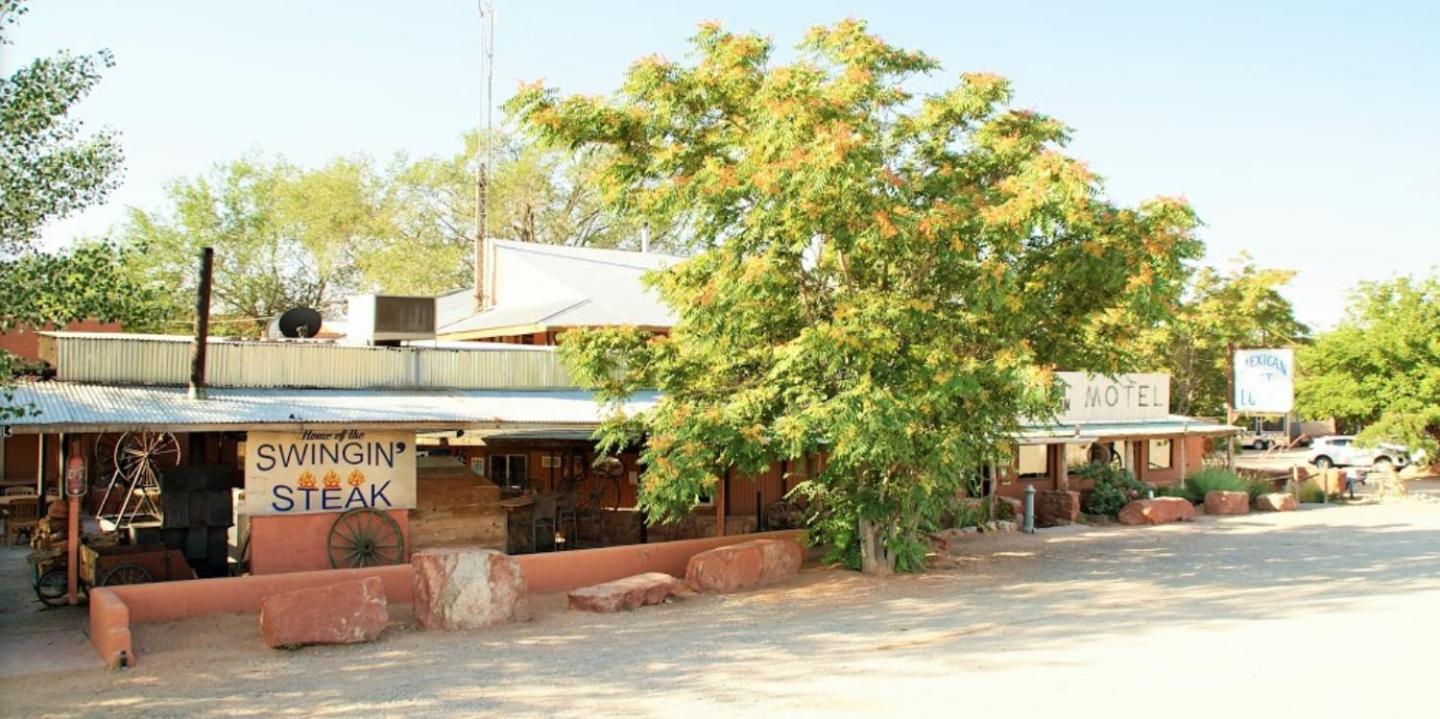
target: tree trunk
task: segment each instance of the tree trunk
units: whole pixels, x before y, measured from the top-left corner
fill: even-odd
[[[858,520],[858,527],[861,546],[861,571],[867,575],[878,576],[887,576],[894,573],[895,557],[884,544],[888,526],[876,523],[863,517]]]

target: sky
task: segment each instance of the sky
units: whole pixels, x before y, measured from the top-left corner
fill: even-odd
[[[996,71],[1014,82],[1017,105],[1055,116],[1074,130],[1068,151],[1101,175],[1113,200],[1131,205],[1154,195],[1184,195],[1201,215],[1209,263],[1224,266],[1242,250],[1262,265],[1299,271],[1288,293],[1301,320],[1322,329],[1341,318],[1346,291],[1359,281],[1430,272],[1440,263],[1440,2],[1108,2],[1104,0],[1037,2],[750,2],[690,2],[494,0],[497,12],[495,78],[497,105],[522,81],[542,80],[566,93],[605,94],[615,89],[631,61],[655,52],[680,61],[698,22],[718,19],[730,29],[761,32],[788,49],[811,26],[849,17],[865,18],[887,41],[936,56],[944,70],[912,85],[917,92],[942,90],[964,71]],[[50,247],[102,233],[124,218],[125,207],[163,208],[166,183],[249,153],[278,154],[301,165],[319,165],[335,157],[452,154],[464,129],[476,126],[481,106],[480,21],[475,0],[246,2],[36,0],[0,52],[0,73],[60,49],[87,52],[109,47],[117,61],[78,113],[88,126],[118,129],[127,156],[124,183],[105,204],[49,226],[44,239]]]

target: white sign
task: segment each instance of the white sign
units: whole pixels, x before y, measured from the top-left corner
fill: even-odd
[[[1293,351],[1289,349],[1249,349],[1236,351],[1234,359],[1234,411],[1244,413],[1289,413],[1293,406],[1294,371]]]
[[[1169,417],[1169,400],[1170,376],[1165,373],[1130,373],[1118,375],[1113,379],[1105,376],[1079,372],[1061,372],[1057,375],[1066,386],[1058,422],[1065,424],[1096,422],[1162,419]]]
[[[308,430],[301,432],[250,432],[247,437],[245,479],[247,513],[252,516],[339,512],[357,508],[408,509],[415,507],[416,483],[415,432],[376,431],[340,430]]]

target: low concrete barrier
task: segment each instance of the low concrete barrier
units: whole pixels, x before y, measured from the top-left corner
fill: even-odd
[[[271,594],[373,576],[381,578],[388,603],[412,603],[412,567],[408,563],[383,567],[315,571],[93,588],[89,598],[90,639],[100,657],[112,667],[136,663],[130,626],[132,622],[165,622],[217,614],[258,612],[263,599]],[[760,538],[801,538],[801,530],[785,531],[515,556],[524,573],[528,592],[534,594],[566,591],[647,572],[662,572],[683,578],[689,558],[698,552]]]

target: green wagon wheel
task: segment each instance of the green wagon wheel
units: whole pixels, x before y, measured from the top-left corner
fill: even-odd
[[[340,515],[332,526],[327,539],[327,551],[332,567],[341,569],[400,564],[404,561],[404,537],[397,523],[387,514],[370,508],[359,508],[347,511]]]
[[[138,564],[127,564],[118,564],[106,571],[99,581],[99,586],[110,586],[149,583],[152,579],[152,575],[146,568]]]

